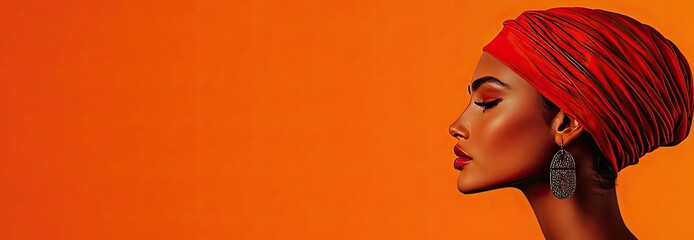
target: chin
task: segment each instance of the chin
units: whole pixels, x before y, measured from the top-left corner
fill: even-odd
[[[460,192],[464,194],[472,194],[482,192],[488,190],[487,187],[479,182],[478,179],[475,179],[468,177],[461,173],[461,174],[458,178],[457,183],[457,187]]]
[[[464,194],[471,194],[483,192],[501,188],[508,187],[507,181],[495,181],[491,179],[485,179],[475,178],[471,176],[467,176],[466,174],[461,173],[458,178],[457,183],[457,187],[460,192]]]
[[[460,192],[464,194],[473,194],[478,192],[480,191],[477,191],[473,188],[469,188],[466,186],[465,186],[458,184],[457,189],[458,187],[459,192]]]

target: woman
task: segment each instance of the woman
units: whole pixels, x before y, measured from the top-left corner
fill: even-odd
[[[517,19],[505,21],[501,32],[486,46],[473,74],[473,80],[468,88],[474,105],[469,105],[448,130],[459,141],[453,149],[458,158],[453,163],[460,172],[457,182],[458,190],[467,194],[507,187],[518,188],[526,196],[538,220],[545,237],[549,239],[636,239],[621,217],[615,190],[616,174],[625,167],[638,163],[639,158],[661,146],[674,146],[684,140],[690,132],[693,108],[691,73],[688,63],[677,47],[654,29],[627,16],[602,10],[582,8],[554,8],[542,11],[525,11]]]

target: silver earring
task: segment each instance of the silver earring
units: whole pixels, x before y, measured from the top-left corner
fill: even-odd
[[[550,169],[550,187],[552,192],[557,198],[562,199],[568,198],[570,196],[575,192],[576,186],[576,181],[575,160],[571,154],[563,148],[563,137],[560,149],[554,156],[551,162]]]

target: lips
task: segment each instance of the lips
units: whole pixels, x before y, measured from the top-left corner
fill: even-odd
[[[454,145],[454,152],[456,156],[458,156],[459,157],[455,159],[454,164],[454,168],[458,170],[462,170],[463,166],[464,166],[469,163],[472,159],[469,155],[462,150],[458,145]]]

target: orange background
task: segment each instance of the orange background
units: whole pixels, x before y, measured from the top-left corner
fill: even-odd
[[[432,239],[543,238],[530,206],[518,190],[505,189],[470,195],[460,194],[456,188],[457,171],[452,166],[454,140],[447,129],[468,103],[466,88],[483,45],[499,32],[503,20],[517,17],[523,10],[573,5],[607,9],[625,14],[653,26],[669,38],[694,62],[694,5],[667,1],[638,2],[626,1],[597,1],[389,1],[155,1],[5,1],[0,10],[0,239]],[[619,202],[627,225],[642,239],[671,239],[694,235],[693,143],[691,137],[676,147],[659,149],[645,156],[638,165],[623,169],[618,180]]]

